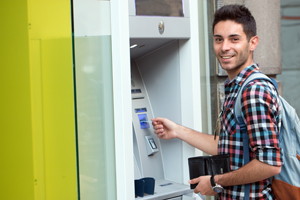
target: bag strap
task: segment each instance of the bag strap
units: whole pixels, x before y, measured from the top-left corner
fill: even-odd
[[[275,87],[277,91],[278,85],[275,79],[271,78],[270,78],[264,74],[260,72],[254,72],[248,76],[247,78],[243,83],[238,92],[238,95],[237,95],[234,108],[234,112],[235,116],[241,116],[241,98],[242,94],[245,89],[245,88],[248,84],[249,83],[257,79],[270,81]],[[237,117],[236,118],[237,120]]]
[[[249,152],[249,138],[246,124],[244,122],[242,114],[241,103],[242,94],[248,84],[253,81],[257,79],[264,80],[266,80],[270,82],[275,86],[277,91],[278,84],[272,77],[271,79],[264,74],[260,72],[254,72],[248,76],[246,80],[243,83],[239,90],[235,101],[234,110],[234,114],[236,122],[239,124],[241,133],[242,133],[243,139],[243,143],[244,151],[243,149],[244,159],[244,165],[248,163],[249,163],[250,159]],[[245,187],[245,194],[244,198],[245,200],[249,200],[250,190],[250,184],[246,184]]]

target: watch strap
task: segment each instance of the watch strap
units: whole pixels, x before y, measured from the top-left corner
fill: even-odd
[[[214,180],[214,175],[212,175],[210,179],[211,185],[212,187],[216,186],[216,184]]]

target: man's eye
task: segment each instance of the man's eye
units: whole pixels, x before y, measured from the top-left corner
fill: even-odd
[[[232,41],[238,41],[238,38],[232,38]]]
[[[222,41],[222,39],[220,38],[216,38],[215,41],[218,42]]]

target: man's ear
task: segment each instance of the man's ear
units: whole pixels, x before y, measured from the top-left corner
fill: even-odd
[[[257,46],[259,41],[259,37],[257,36],[253,36],[250,40],[249,42],[250,46],[250,51],[254,51]]]

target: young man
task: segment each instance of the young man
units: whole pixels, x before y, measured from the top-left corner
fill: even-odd
[[[243,118],[245,122],[249,136],[249,147],[243,147],[243,141],[240,132],[240,127],[235,122],[233,113],[237,92],[244,80],[252,73],[259,70],[257,65],[253,63],[253,53],[259,41],[256,31],[256,24],[254,19],[249,10],[243,6],[237,5],[227,5],[216,11],[213,24],[214,42],[214,47],[215,53],[222,67],[228,74],[228,78],[225,83],[225,99],[221,121],[220,135],[214,141],[214,136],[198,132],[188,128],[184,127],[164,118],[158,118],[152,119],[155,132],[159,138],[166,139],[178,138],[203,151],[211,155],[224,154],[230,154],[231,166],[231,172],[219,175],[212,176],[202,176],[189,181],[192,184],[199,183],[193,192],[205,195],[215,195],[218,193],[212,189],[212,185],[218,185],[220,190],[218,190],[220,199],[245,199],[244,189],[246,184],[250,184],[250,192],[249,199],[274,199],[269,178],[281,172],[282,160],[278,143],[278,138],[280,127],[280,110],[277,100],[277,92],[273,85],[267,81],[263,80],[256,80],[250,83],[242,95],[241,101]],[[244,166],[243,161],[243,148],[249,148],[250,156],[250,162]]]

